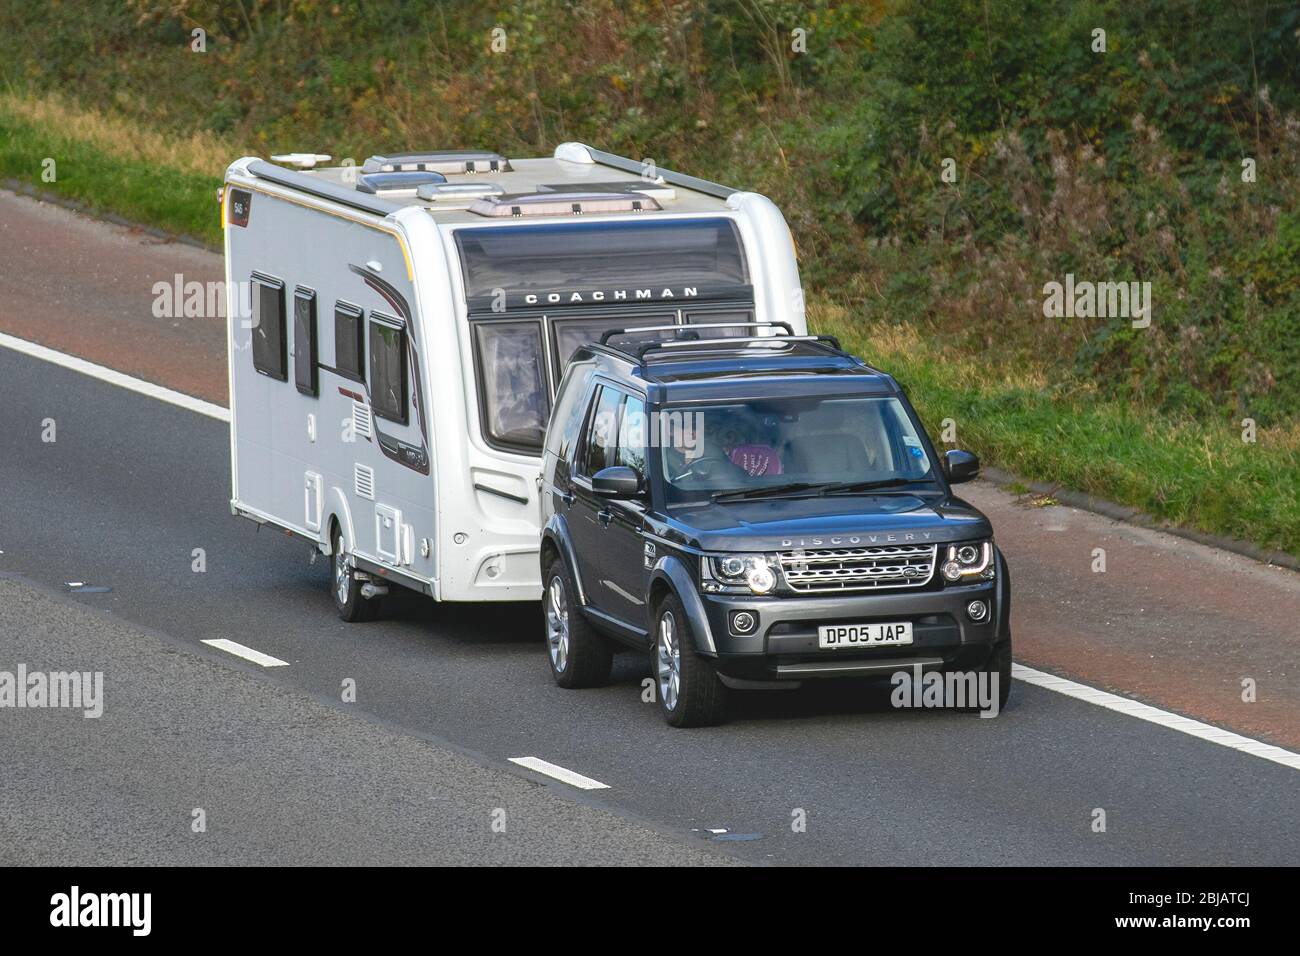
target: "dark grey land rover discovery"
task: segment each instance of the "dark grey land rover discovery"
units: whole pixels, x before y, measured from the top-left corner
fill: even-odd
[[[968,671],[986,679],[1004,705],[1010,682],[1009,577],[987,518],[950,489],[978,474],[978,458],[956,449],[939,456],[895,379],[844,353],[830,337],[760,334],[741,327],[720,338],[688,340],[657,330],[623,330],[576,351],[563,377],[544,444],[542,558],[544,622],[552,674],[561,687],[593,686],[608,681],[615,644],[650,651],[659,706],[674,727],[723,721],[729,692],[824,678],[887,677],[897,672]]]

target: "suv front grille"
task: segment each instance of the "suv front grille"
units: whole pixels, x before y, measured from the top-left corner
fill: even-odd
[[[837,549],[787,551],[780,553],[781,566],[786,581],[793,590],[801,593],[832,592],[886,588],[922,587],[933,578],[936,563],[937,545],[915,546],[907,545]]]

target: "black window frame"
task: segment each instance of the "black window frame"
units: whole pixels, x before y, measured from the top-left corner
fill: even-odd
[[[371,410],[376,416],[401,425],[409,425],[409,375],[408,371],[409,341],[405,324],[394,316],[372,311],[367,324],[369,384]],[[382,337],[377,340],[377,333],[380,329],[395,333],[398,346],[398,375],[399,409],[390,408],[382,399],[387,390],[387,383],[382,369],[377,363],[381,356],[380,344]]]
[[[283,280],[256,271],[251,274],[251,280],[257,291],[254,301],[254,320],[250,352],[255,370],[259,373],[282,382],[288,382],[287,341],[285,296],[285,284]],[[275,293],[274,303],[278,314],[273,320],[273,325],[268,325],[264,307],[266,292]],[[278,343],[270,343],[271,350],[275,351],[278,344],[278,355],[268,356],[266,346],[259,348],[259,342],[267,343],[266,329],[273,327],[278,335]],[[275,359],[278,364],[271,364],[263,359]]]
[[[295,387],[299,393],[312,397],[319,397],[319,364],[317,310],[317,294],[315,290],[304,286],[296,286],[294,293],[294,321],[293,344]],[[303,312],[305,308],[305,322]]]
[[[365,380],[364,376],[366,367],[365,330],[365,311],[360,307],[344,300],[337,300],[334,307],[334,371],[343,377],[356,382],[364,384]],[[343,365],[340,344],[346,344],[346,339],[341,333],[343,320],[355,322],[354,331],[357,363],[355,369]]]

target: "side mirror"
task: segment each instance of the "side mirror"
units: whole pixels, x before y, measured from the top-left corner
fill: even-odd
[[[611,466],[601,470],[592,477],[593,492],[599,497],[611,499],[630,499],[638,496],[642,489],[642,478],[635,468],[627,466]]]
[[[978,476],[980,469],[980,463],[978,457],[970,452],[953,449],[944,453],[944,468],[948,481],[953,484],[969,481]]]

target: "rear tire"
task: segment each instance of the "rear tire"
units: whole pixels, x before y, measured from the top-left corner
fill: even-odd
[[[551,673],[557,685],[569,689],[603,686],[608,683],[613,661],[613,649],[608,639],[598,632],[583,615],[576,602],[577,591],[564,559],[556,555],[547,568],[543,598],[543,618]]]
[[[692,629],[680,600],[670,593],[658,606],[654,620],[654,643],[652,658],[661,713],[668,724],[675,727],[693,727],[714,725],[724,722],[727,716],[727,689],[718,678],[714,661],[696,654]]]
[[[340,618],[348,623],[354,623],[374,620],[380,612],[381,597],[366,598],[361,595],[362,582],[357,580],[354,570],[348,565],[346,546],[340,529],[335,526],[331,539],[331,569],[330,590]]]

